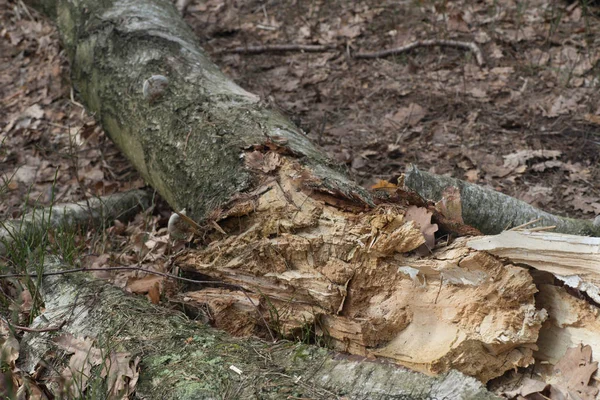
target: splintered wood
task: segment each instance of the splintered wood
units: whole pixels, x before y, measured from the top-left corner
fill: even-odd
[[[183,270],[194,271],[218,280],[242,286],[254,294],[258,308],[273,329],[286,336],[298,336],[305,332],[317,332],[337,349],[368,357],[384,357],[411,368],[432,374],[458,369],[485,382],[513,368],[531,364],[540,327],[546,318],[545,310],[536,311],[534,297],[537,290],[530,275],[525,269],[505,263],[487,253],[469,249],[461,239],[423,259],[411,252],[426,242],[418,227],[404,218],[405,208],[400,206],[381,206],[372,211],[360,213],[345,211],[316,199],[315,190],[306,188],[307,172],[303,167],[282,157],[275,179],[268,179],[249,208],[247,198],[241,201],[247,214],[241,215],[237,204],[224,211],[218,223],[227,234],[216,232],[211,244],[204,249],[191,251],[179,257],[177,263]],[[231,294],[216,297],[214,287],[194,292],[194,300],[206,303],[222,327],[235,327],[235,332],[252,332],[262,323],[245,297]],[[224,305],[231,308],[236,302],[235,312],[222,312]]]
[[[596,303],[600,303],[600,237],[587,237],[549,232],[507,231],[497,235],[473,239],[469,241],[469,247],[478,250],[485,250],[498,256],[510,258],[513,262],[525,264],[541,271],[546,271],[553,274],[567,285],[587,293]]]

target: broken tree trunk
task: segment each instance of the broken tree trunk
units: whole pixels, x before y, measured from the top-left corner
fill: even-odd
[[[232,200],[235,196],[256,186],[259,175],[245,167],[245,158],[253,149],[265,153],[271,151],[284,153],[298,162],[299,174],[303,171],[315,181],[306,183],[319,191],[339,196],[361,205],[370,203],[370,197],[366,191],[350,180],[283,115],[265,108],[258,97],[246,91],[225,76],[208,58],[197,44],[196,37],[170,2],[165,0],[125,0],[102,2],[91,0],[74,1],[54,0],[41,2],[41,10],[53,17],[70,60],[72,83],[90,112],[98,118],[106,132],[143,176],[176,211],[184,209],[193,220],[201,221]]]
[[[259,99],[225,77],[196,44],[194,36],[168,0],[117,0],[104,2],[55,0],[44,2],[42,9],[55,19],[71,62],[73,84],[110,136],[150,184],[155,187],[176,211],[186,208],[196,231],[202,233],[205,247],[185,253],[175,261],[182,269],[244,287],[259,303],[258,307],[269,323],[283,335],[300,335],[303,331],[319,334],[337,348],[361,355],[383,357],[434,375],[455,368],[486,382],[504,371],[530,364],[546,311],[536,309],[534,298],[537,289],[528,271],[466,246],[464,239],[437,250],[424,259],[412,252],[426,243],[422,232],[432,228],[426,218],[416,222],[406,217],[406,202],[376,206],[371,195],[347,177],[286,118],[265,108]],[[245,298],[225,289],[203,288],[183,296],[182,301],[209,303],[217,325],[239,333],[251,333],[258,329],[256,314]]]
[[[455,371],[432,378],[387,364],[333,357],[328,351],[312,346],[287,342],[270,344],[253,339],[233,339],[221,332],[191,321],[182,314],[154,306],[143,298],[130,296],[109,284],[91,279],[84,274],[46,276],[41,281],[41,290],[45,303],[45,312],[34,320],[32,327],[41,329],[61,325],[60,331],[26,333],[21,344],[20,369],[41,379],[56,396],[69,392],[76,397],[103,381],[100,373],[91,372],[107,364],[111,366],[107,379],[113,383],[97,392],[95,398],[105,398],[107,391],[112,394],[109,398],[121,398],[135,392],[136,398],[181,400],[207,398],[265,399],[298,398],[330,399],[334,398],[373,399],[403,398],[407,399],[458,398],[466,400],[495,399],[480,383]],[[46,273],[68,269],[58,259],[50,258],[45,265]],[[65,385],[61,373],[74,376],[75,387]],[[136,367],[140,361],[139,376]]]

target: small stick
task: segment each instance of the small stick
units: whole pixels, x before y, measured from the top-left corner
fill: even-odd
[[[297,51],[313,53],[314,52],[327,52],[335,49],[335,47],[330,45],[314,45],[292,44],[277,44],[275,45],[247,46],[221,50],[216,52],[215,54],[259,54],[273,52],[290,52]]]
[[[67,321],[65,320],[58,325],[56,326],[44,328],[32,328],[15,325],[11,324],[6,318],[2,317],[0,317],[9,327],[15,330],[20,330],[25,332],[38,333],[54,331],[57,331],[61,329],[65,325]]]
[[[541,227],[537,227],[530,229],[529,229],[526,231],[532,232],[536,232],[543,231],[552,230],[556,228],[556,226],[543,226]]]
[[[61,330],[62,328],[66,323],[66,321],[63,321],[62,323],[57,326],[55,326],[44,328],[32,328],[20,326],[9,324],[10,327],[16,330],[20,330],[26,332],[35,333],[39,333],[55,331]]]
[[[521,229],[532,224],[537,222],[541,220],[543,218],[538,218],[520,225],[512,228],[511,227],[510,231],[513,231]]]
[[[432,40],[421,40],[410,43],[401,47],[368,53],[357,53],[352,57],[359,59],[365,59],[380,58],[392,55],[403,53],[418,47],[425,47],[442,46],[462,48],[467,49],[474,53],[477,63],[481,66],[485,64],[484,58],[480,49],[474,42],[469,42],[450,40],[430,39]]]
[[[477,63],[481,66],[485,65],[485,61],[481,50],[477,44],[473,42],[457,41],[453,40],[432,39],[426,40],[416,41],[400,47],[368,53],[359,53],[352,55],[353,58],[360,59],[366,59],[381,58],[406,52],[418,47],[428,47],[441,46],[462,48],[469,50],[474,53]],[[335,50],[337,46],[329,45],[314,45],[292,44],[278,44],[274,45],[248,46],[219,50],[214,54],[258,54],[276,52],[292,52],[296,51],[317,53]]]

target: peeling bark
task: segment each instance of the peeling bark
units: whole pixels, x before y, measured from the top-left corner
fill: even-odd
[[[568,286],[584,292],[598,304],[600,304],[600,256],[597,251],[600,246],[600,238],[586,237],[548,232],[510,231],[506,231],[499,235],[476,238],[469,241],[468,246],[477,250],[484,250],[495,255],[508,258],[516,263],[528,265],[540,271],[550,272]]]

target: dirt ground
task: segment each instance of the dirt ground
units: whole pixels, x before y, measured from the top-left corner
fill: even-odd
[[[598,50],[596,44],[600,27],[597,9],[582,4],[548,0],[512,1],[228,1],[212,0],[190,4],[186,19],[217,63],[242,86],[270,101],[285,112],[336,159],[350,167],[353,175],[366,186],[380,179],[393,179],[410,163],[439,174],[448,174],[497,189],[555,213],[589,218],[600,212],[598,170],[600,109],[598,105]],[[451,39],[477,43],[487,63],[481,68],[470,51],[446,47],[421,48],[385,59],[355,60],[353,54],[391,48],[426,39]],[[295,43],[336,45],[339,50],[316,54],[301,53],[245,55],[216,53],[232,47]]]
[[[411,162],[419,168],[485,185],[557,214],[591,219],[600,213],[599,147],[600,141],[599,65],[600,9],[584,0],[569,3],[558,0],[406,1],[279,0],[191,0],[184,17],[215,62],[234,80],[286,114],[366,187],[382,179],[393,181]],[[83,108],[70,87],[68,62],[52,25],[17,0],[0,0],[0,219],[17,217],[32,206],[71,201],[145,186],[142,179]],[[130,245],[130,252],[119,250],[121,264],[133,263],[148,258],[139,249],[160,243],[164,252],[167,209],[160,215],[155,214],[149,228],[140,222],[135,230],[117,225],[112,232]],[[445,46],[420,47],[387,58],[357,59],[356,54],[404,46],[418,40],[455,40],[469,43],[480,50],[485,62],[481,66],[471,49]],[[298,51],[284,53],[234,54],[227,50],[279,44],[330,45],[329,51],[313,53]],[[108,263],[108,255],[90,257],[89,263]],[[121,277],[122,286],[128,285],[128,277]],[[157,255],[150,258],[156,268]]]

